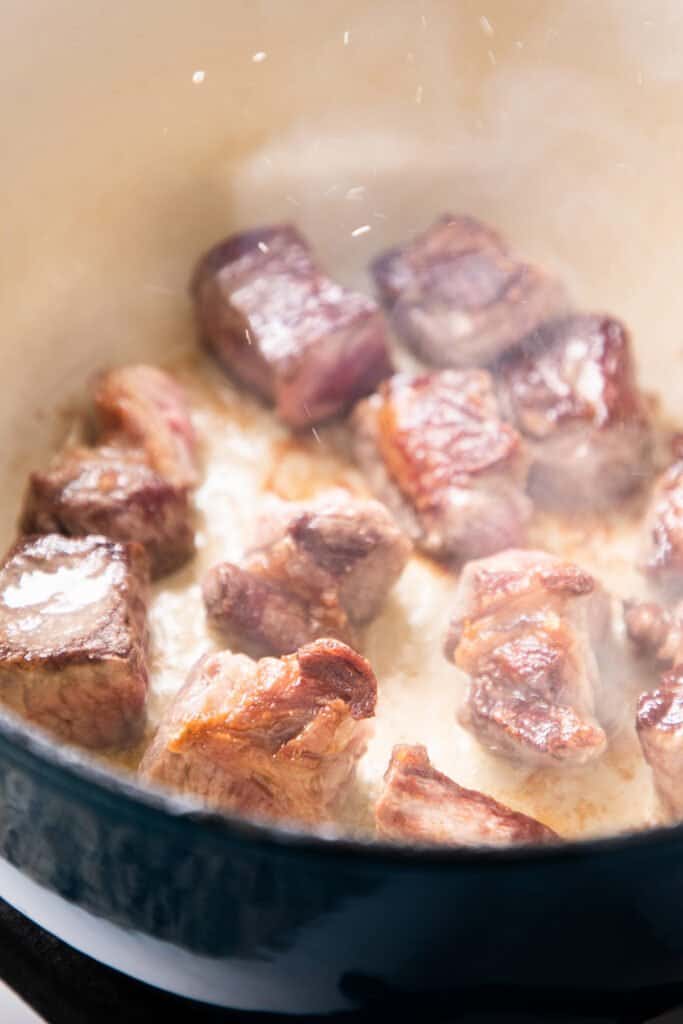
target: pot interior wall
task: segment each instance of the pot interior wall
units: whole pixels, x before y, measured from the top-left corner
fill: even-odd
[[[683,249],[681,103],[683,96],[683,14],[676,0],[487,2],[327,0],[314,6],[303,0],[216,0],[111,4],[104,0],[37,0],[5,10],[0,77],[4,144],[0,172],[3,206],[3,243],[0,258],[0,317],[5,388],[0,410],[0,473],[5,491],[0,530],[9,539],[26,462],[56,438],[53,409],[77,391],[93,368],[116,361],[162,357],[193,340],[185,283],[198,251],[234,227],[273,219],[294,218],[317,245],[328,264],[348,281],[358,277],[371,254],[445,210],[474,212],[498,225],[519,248],[564,274],[580,304],[617,313],[633,327],[643,380],[675,411],[683,394],[680,374]]]

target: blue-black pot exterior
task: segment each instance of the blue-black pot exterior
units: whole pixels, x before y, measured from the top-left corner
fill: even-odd
[[[608,990],[622,993],[683,982],[683,830],[676,828],[630,837],[535,851],[406,851],[292,835],[191,810],[144,792],[55,747],[4,717],[0,721],[0,854],[12,865],[48,889],[98,917],[201,955],[219,973],[229,968],[235,977],[251,963],[278,974],[296,952],[310,961],[310,977],[334,1010],[343,999],[359,1004],[378,991],[438,994],[487,986],[525,986],[550,991]],[[284,1011],[305,1004],[305,976],[295,972],[278,1008]]]

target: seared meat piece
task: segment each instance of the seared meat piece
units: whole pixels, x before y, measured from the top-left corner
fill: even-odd
[[[639,701],[636,722],[638,734],[645,757],[652,769],[655,786],[665,808],[674,817],[683,818],[683,665],[663,675],[658,688],[641,696]]]
[[[169,375],[154,367],[141,365],[112,370],[100,378],[94,395],[102,437],[98,448],[72,447],[57,455],[47,471],[31,473],[19,527],[25,533],[58,532],[73,536],[102,534],[121,541],[139,541],[148,551],[153,576],[159,577],[178,568],[194,553],[194,530],[190,492],[197,480],[196,439],[182,390]]]
[[[459,846],[504,845],[516,843],[544,843],[557,838],[555,833],[535,819],[514,811],[481,792],[464,788],[433,767],[424,746],[399,746],[394,747],[390,763],[384,778],[384,788],[375,808],[376,827],[380,837],[420,843],[435,843]]]
[[[500,419],[491,377],[485,370],[445,371],[415,376],[400,374],[383,383],[377,394],[359,404],[354,414],[356,456],[374,491],[387,504],[408,534],[425,552],[441,557],[465,560],[525,542],[525,525],[532,507],[523,492],[528,467],[524,447],[516,431]]]
[[[58,532],[71,536],[102,534],[120,541],[135,540],[144,545],[148,553],[153,576],[158,577],[180,567],[194,552],[194,534],[188,489],[174,486],[151,468],[141,453],[114,446],[95,448],[71,448],[56,456],[48,470],[31,474],[19,528],[27,534]]]
[[[487,365],[544,322],[561,314],[568,308],[568,301],[563,285],[540,270],[510,255],[500,237],[488,227],[467,216],[444,215],[422,234],[378,257],[371,268],[381,301],[398,336],[424,361],[435,366],[460,368]]]
[[[654,602],[626,602],[624,608],[624,619],[628,635],[638,653],[651,658],[662,665],[670,667],[675,664],[683,664],[683,601],[672,611],[668,611]]]
[[[455,612],[445,646],[446,655],[471,678],[459,720],[485,745],[502,754],[538,762],[582,763],[601,754],[607,743],[601,724],[611,728],[615,704],[601,675],[597,654],[604,647],[603,664],[609,661],[610,604],[608,596],[588,573],[542,551],[510,551],[467,565],[461,575],[455,601]]]
[[[662,474],[655,486],[644,523],[641,561],[643,569],[651,580],[669,596],[679,596],[683,594],[683,461],[678,461]]]
[[[150,465],[160,476],[177,488],[191,488],[198,483],[196,437],[183,391],[170,375],[156,367],[147,365],[135,365],[111,370],[100,377],[95,390],[95,403],[106,441],[118,441],[143,449]]]
[[[203,339],[225,368],[275,406],[280,419],[295,427],[308,426],[340,413],[358,398],[371,392],[380,380],[392,373],[383,318],[376,304],[366,296],[348,290],[326,277],[315,265],[306,242],[293,227],[285,225],[250,231],[232,236],[209,251],[198,264],[191,286]]]
[[[226,651],[202,657],[173,702],[141,764],[141,773],[153,781],[201,798],[211,805],[245,814],[317,824],[328,820],[333,805],[348,784],[366,744],[367,720],[373,716],[376,702],[376,680],[368,662],[346,645],[332,640],[319,640],[282,659],[265,658],[258,662]]]
[[[148,595],[148,573],[145,552],[138,544],[121,544],[96,535],[72,540],[57,534],[22,538],[9,553],[0,571],[0,700],[36,724],[64,739],[93,748],[103,748],[136,739],[143,725],[148,680],[146,656],[146,606]]]
[[[532,456],[528,490],[536,502],[554,507],[599,507],[616,502],[641,486],[651,472],[652,437],[647,415],[637,386],[628,332],[620,322],[606,316],[574,315],[544,326],[500,364],[499,395],[503,411],[527,441]]]
[[[389,590],[401,574],[412,547],[384,507],[373,500],[361,500],[342,491],[331,492],[307,503],[273,502],[257,526],[255,544],[240,566],[225,562],[212,568],[204,579],[203,592],[208,614],[216,625],[231,632],[255,650],[281,654],[290,652],[317,637],[330,636],[355,643],[356,630],[378,614]]]

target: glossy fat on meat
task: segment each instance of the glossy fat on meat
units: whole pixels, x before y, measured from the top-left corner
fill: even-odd
[[[432,226],[406,243],[384,252],[373,261],[371,269],[380,299],[390,318],[394,331],[422,361],[435,366],[462,368],[489,364],[545,321],[560,315],[568,308],[568,299],[563,286],[551,276],[511,255],[496,232],[470,217],[446,215],[438,219]]]
[[[287,502],[271,500],[257,523],[253,546],[240,565],[221,562],[207,573],[203,582],[204,600],[211,622],[263,653],[287,654],[313,639],[328,636],[356,644],[358,629],[378,615],[389,591],[400,575],[411,552],[411,544],[384,507],[377,501],[356,498],[344,491],[334,491],[309,502]]]
[[[102,374],[96,382],[94,400],[104,444],[117,442],[143,449],[150,466],[169,484],[180,489],[190,489],[198,483],[198,464],[197,441],[185,394],[173,377],[157,367],[144,364],[120,367]]]
[[[252,816],[296,821],[314,825],[329,821],[333,806],[351,781],[357,761],[366,748],[368,719],[374,715],[377,686],[370,664],[348,646],[332,640],[319,640],[282,659],[266,658],[256,662],[246,656],[225,651],[202,657],[173,702],[139,768],[145,778],[201,799],[212,806]]]
[[[305,427],[337,415],[370,391],[392,371],[384,320],[375,302],[332,281],[316,266],[307,243],[293,227],[284,225],[243,232],[216,245],[200,260],[191,285],[201,337],[224,368],[276,407],[277,416],[293,427]]]
[[[375,821],[379,837],[413,843],[440,844],[459,846],[505,845],[524,843],[544,843],[558,838],[554,832],[533,818],[515,811],[484,794],[461,786],[432,766],[425,746],[394,746],[380,797],[375,806]]]
[[[138,544],[121,544],[99,536],[72,539],[55,534],[21,539],[9,553],[0,572],[0,699],[33,723],[62,739],[93,748],[105,748],[138,740],[143,727],[148,684],[146,615],[148,598],[148,572],[145,552]]]
[[[445,646],[446,655],[470,678],[459,719],[484,745],[501,754],[538,763],[579,764],[602,755],[606,746],[605,728],[612,728],[625,702],[615,698],[608,668],[610,660],[610,603],[607,594],[590,574],[543,551],[510,551],[467,564],[456,589],[454,613]]]
[[[528,489],[536,503],[561,510],[599,508],[614,504],[643,486],[652,473],[652,433],[644,402],[638,390],[629,334],[622,323],[609,316],[578,314],[560,319],[536,331],[498,365],[496,377],[502,410],[526,440],[531,458]]]
[[[523,492],[527,470],[526,450],[516,431],[501,420],[490,374],[483,370],[449,371],[416,375],[398,374],[382,384],[377,394],[358,404],[353,416],[355,456],[373,491],[387,504],[403,528],[421,549],[438,557],[463,561],[524,543],[531,504]]]
[[[94,448],[73,447],[55,456],[48,470],[30,473],[20,521],[20,530],[26,534],[59,532],[69,536],[101,534],[120,541],[134,541],[143,544],[149,556],[152,576],[159,577],[181,567],[194,553],[194,535],[192,511],[188,489],[176,487],[150,467],[144,456],[136,450],[115,446]]]

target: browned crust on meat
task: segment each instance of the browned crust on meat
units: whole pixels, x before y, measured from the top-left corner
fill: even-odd
[[[177,569],[193,555],[195,546],[192,509],[187,488],[177,488],[153,470],[138,451],[114,447],[90,449],[78,447],[57,454],[48,470],[30,473],[18,527],[25,534],[58,532],[71,537],[100,534],[121,542],[140,541],[148,552],[152,574],[157,578]]]
[[[523,752],[560,762],[583,763],[602,754],[608,745],[605,734],[600,726],[583,718],[567,703],[551,703],[532,690],[526,694],[515,691],[512,679],[484,673],[472,679],[468,699],[460,713],[460,719],[465,726],[475,729],[482,737],[486,737],[491,748],[513,757],[520,756]]]
[[[384,778],[384,788],[375,808],[376,827],[380,836],[410,841],[469,845],[497,843],[544,843],[558,838],[553,831],[535,819],[509,808],[483,793],[462,787],[432,766],[424,746],[397,745],[393,749],[390,763]]]
[[[366,744],[366,727],[363,721],[374,714],[378,684],[368,662],[344,644],[331,640],[318,640],[283,659],[265,658],[258,662],[226,652],[205,656],[196,666],[163,719],[161,726],[141,765],[141,773],[151,779],[198,796],[215,806],[260,816],[294,819],[313,824],[328,820],[332,804],[347,785]]]
[[[391,475],[416,508],[433,505],[441,492],[452,486],[468,486],[471,477],[483,474],[515,461],[521,454],[520,440],[516,431],[498,418],[491,378],[485,371],[444,371],[437,374],[425,374],[415,377],[396,375],[382,385],[379,392],[382,400],[378,413],[378,441],[380,453]]]
[[[659,687],[654,690],[641,695],[638,702],[636,724],[639,732],[655,729],[664,732],[676,732],[683,728],[683,672],[679,669],[675,669],[662,675]]]
[[[141,364],[121,367],[101,374],[95,384],[94,403],[102,433],[102,443],[122,442],[143,449],[149,463],[157,473],[171,484],[180,488],[192,488],[198,483],[197,440],[184,391],[172,376],[155,366]]]
[[[514,414],[512,418],[523,434],[541,439],[569,422],[584,421],[601,430],[625,422],[647,422],[645,408],[637,385],[629,332],[621,322],[607,315],[581,314],[566,317],[545,325],[527,339],[522,346],[503,361],[500,366]],[[591,367],[590,397],[580,383],[580,376],[585,365]]]

